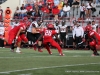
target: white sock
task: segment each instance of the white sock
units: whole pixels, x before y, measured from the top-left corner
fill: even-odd
[[[21,48],[17,47],[17,51],[20,51],[20,49]]]

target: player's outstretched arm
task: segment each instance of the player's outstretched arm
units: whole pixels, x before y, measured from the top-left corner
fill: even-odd
[[[38,39],[33,45],[36,45],[41,38],[43,37],[44,33],[41,33],[40,37]]]

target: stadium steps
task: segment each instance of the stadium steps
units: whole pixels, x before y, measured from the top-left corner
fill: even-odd
[[[12,11],[12,15],[11,16],[12,18],[17,6],[20,6],[20,0],[8,0],[6,1],[0,5],[2,8],[4,12],[8,6],[9,7],[10,7]],[[4,15],[5,15],[5,14],[4,13]]]

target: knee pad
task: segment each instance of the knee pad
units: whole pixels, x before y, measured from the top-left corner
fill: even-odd
[[[17,40],[17,42],[21,42],[22,38],[21,40],[20,35]]]

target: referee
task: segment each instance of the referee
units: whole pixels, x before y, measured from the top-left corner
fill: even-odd
[[[76,49],[79,49],[79,43],[82,42],[83,34],[84,36],[84,31],[82,27],[78,24],[77,24],[73,31],[73,39],[75,39],[76,47]],[[83,47],[82,43],[81,46],[82,47]],[[75,36],[76,36],[76,37],[75,38]]]

